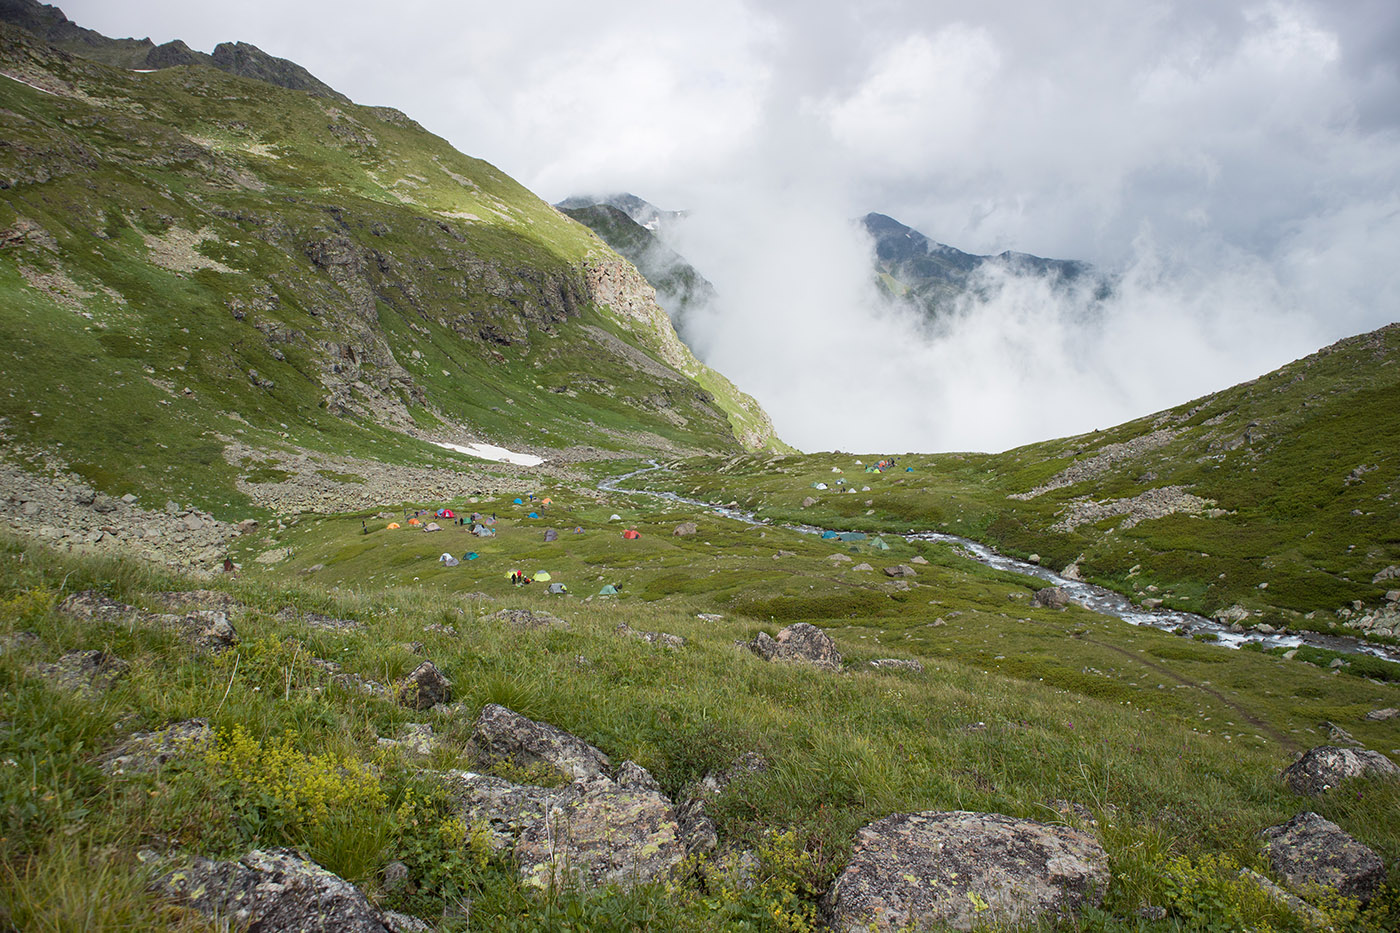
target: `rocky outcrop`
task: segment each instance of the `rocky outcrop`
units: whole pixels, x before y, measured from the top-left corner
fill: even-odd
[[[522,629],[540,629],[553,627],[568,628],[570,623],[547,612],[518,609],[503,609],[484,617],[486,621],[500,622]]]
[[[860,829],[851,860],[823,900],[832,929],[846,933],[863,933],[945,925],[958,931],[985,924],[1021,925],[1070,916],[1083,906],[1098,906],[1109,883],[1108,855],[1092,836],[1077,830],[989,813],[955,811],[892,815]]]
[[[341,933],[392,933],[384,917],[354,885],[288,849],[252,850],[236,862],[222,862],[196,857],[185,866],[160,876],[151,886],[158,893],[211,917],[225,918],[241,929],[268,931],[337,931]]]
[[[820,628],[809,623],[795,623],[779,631],[776,639],[760,631],[753,641],[741,644],[765,660],[803,663],[826,670],[840,670],[842,666],[842,657],[833,640]]]
[[[80,619],[128,623],[150,628],[162,628],[172,632],[182,640],[200,649],[217,653],[238,644],[238,635],[226,613],[220,610],[198,609],[181,614],[152,613],[117,601],[95,590],[88,590],[70,596],[60,604],[59,610]]]
[[[1215,502],[1187,492],[1185,486],[1167,486],[1149,490],[1137,496],[1100,502],[1087,498],[1071,500],[1062,510],[1060,520],[1049,527],[1052,531],[1069,532],[1083,525],[1091,524],[1120,515],[1127,517],[1117,526],[1119,531],[1129,529],[1144,521],[1178,513],[1199,514],[1214,506]]]
[[[214,736],[206,719],[194,719],[174,723],[158,731],[135,734],[99,758],[102,770],[110,774],[153,773],[173,759],[193,757],[203,752]]]
[[[1386,875],[1385,863],[1376,853],[1347,834],[1336,824],[1313,812],[1303,812],[1286,823],[1263,830],[1264,850],[1274,869],[1291,886],[1304,892],[1311,887],[1323,887],[1343,896],[1366,902],[1373,896]]]
[[[601,751],[573,735],[550,724],[532,720],[497,704],[486,704],[477,719],[470,740],[470,748],[481,759],[488,762],[505,760],[524,770],[544,766],[556,771],[563,780],[574,782],[589,782],[607,778],[611,767],[608,757]]]
[[[610,777],[607,758],[601,751],[550,724],[534,721],[494,704],[483,710],[470,743],[476,755],[489,761],[505,760],[525,770],[545,765],[569,782],[557,787],[515,783],[496,776],[459,771],[444,775],[454,812],[473,827],[485,827],[492,849],[510,853],[524,882],[546,888],[578,883],[587,886],[614,884],[624,887],[663,879],[692,851],[676,809],[647,770],[629,761]]]
[[[1025,493],[1013,494],[1007,498],[1022,500],[1028,500],[1057,489],[1064,488],[1100,475],[1119,463],[1130,461],[1170,443],[1179,432],[1164,428],[1120,443],[1108,444],[1098,448],[1092,456],[1075,462],[1045,483]]]
[[[1389,759],[1376,751],[1330,746],[1319,746],[1309,750],[1282,772],[1283,781],[1298,794],[1317,795],[1334,788],[1343,781],[1360,777],[1385,777],[1400,779],[1400,769]]]

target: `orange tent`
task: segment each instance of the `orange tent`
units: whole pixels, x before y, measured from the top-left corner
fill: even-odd
[[[409,525],[416,526],[420,525],[421,523],[419,519],[415,517],[416,518],[410,518],[408,522]]]
[[[390,522],[387,527],[389,529],[398,529],[401,527],[399,523],[395,522]]]

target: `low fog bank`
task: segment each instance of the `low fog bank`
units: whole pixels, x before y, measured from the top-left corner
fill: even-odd
[[[1318,302],[1357,299],[1325,281],[1335,274],[1349,280],[1350,265],[1370,257],[1341,257],[1296,245],[1284,276],[1264,261],[1220,248],[1190,256],[1166,254],[1145,233],[1132,244],[1132,260],[1119,270],[1101,270],[1114,281],[1109,297],[1095,296],[1092,281],[1075,288],[990,267],[950,312],[931,322],[926,312],[882,297],[872,273],[873,244],[857,223],[813,207],[765,205],[746,200],[696,212],[667,238],[716,285],[718,300],[688,315],[687,330],[697,354],[756,397],[770,413],[781,437],[805,451],[839,449],[867,452],[992,451],[1115,425],[1261,375],[1351,332],[1354,315],[1339,314],[1320,322]]]

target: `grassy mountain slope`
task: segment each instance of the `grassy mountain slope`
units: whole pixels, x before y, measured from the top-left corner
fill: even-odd
[[[693,360],[634,271],[600,241],[486,163],[464,156],[395,111],[344,104],[191,65],[140,75],[73,58],[14,28],[0,27],[0,326],[6,355],[0,411],[9,440],[32,448],[62,446],[76,471],[104,490],[172,495],[229,516],[248,507],[234,483],[248,472],[222,456],[230,437],[257,448],[289,447],[407,462],[463,463],[417,440],[473,438],[545,451],[581,447],[657,451],[737,449],[735,421],[747,443],[761,447],[772,435],[757,404]]]
[[[864,474],[851,455],[824,455],[784,460],[748,459],[723,472],[701,467],[682,484],[713,500],[739,499],[775,516],[838,527],[941,530],[976,538],[1023,557],[1035,552],[1054,569],[1072,566],[1085,578],[1165,605],[1209,614],[1226,612],[1248,623],[1328,630],[1377,611],[1397,584],[1382,574],[1400,559],[1400,325],[1393,325],[1336,344],[1259,379],[1114,428],[1020,448],[1001,454],[905,455],[891,474]],[[831,467],[842,467],[856,487],[871,486],[868,494],[814,493],[811,482],[832,481]],[[809,509],[799,506],[809,494],[821,500]]]

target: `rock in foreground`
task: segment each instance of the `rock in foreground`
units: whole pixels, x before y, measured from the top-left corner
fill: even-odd
[[[857,835],[853,857],[823,900],[831,927],[842,933],[920,929],[942,924],[960,931],[987,924],[1023,924],[1070,915],[1083,906],[1100,904],[1109,882],[1108,855],[1092,836],[1077,830],[989,813],[956,811],[893,815],[865,826]]]
[[[185,868],[167,873],[152,883],[157,892],[191,906],[207,916],[224,918],[240,929],[275,931],[336,931],[346,933],[391,933],[382,916],[355,886],[336,875],[290,851],[277,849],[251,851],[237,862],[219,862],[197,857]]]
[[[795,623],[779,631],[776,639],[761,631],[752,642],[744,644],[748,649],[768,661],[795,661],[830,670],[839,670],[842,665],[842,657],[833,640],[820,628],[809,623]]]
[[[477,755],[486,761],[507,760],[519,767],[527,769],[546,764],[567,781],[585,782],[608,778],[611,763],[603,752],[573,735],[547,723],[537,722],[497,704],[487,704],[482,710],[475,724],[470,743]]]
[[[1264,830],[1265,852],[1274,868],[1292,887],[1304,890],[1311,886],[1322,886],[1344,896],[1367,902],[1374,894],[1386,875],[1385,863],[1375,852],[1346,833],[1336,824],[1313,812],[1303,812],[1284,824]]]
[[[1318,795],[1336,786],[1344,780],[1365,776],[1374,776],[1400,778],[1400,768],[1382,754],[1367,749],[1342,748],[1334,746],[1320,746],[1309,750],[1282,772],[1282,778],[1291,789],[1300,794]]]

